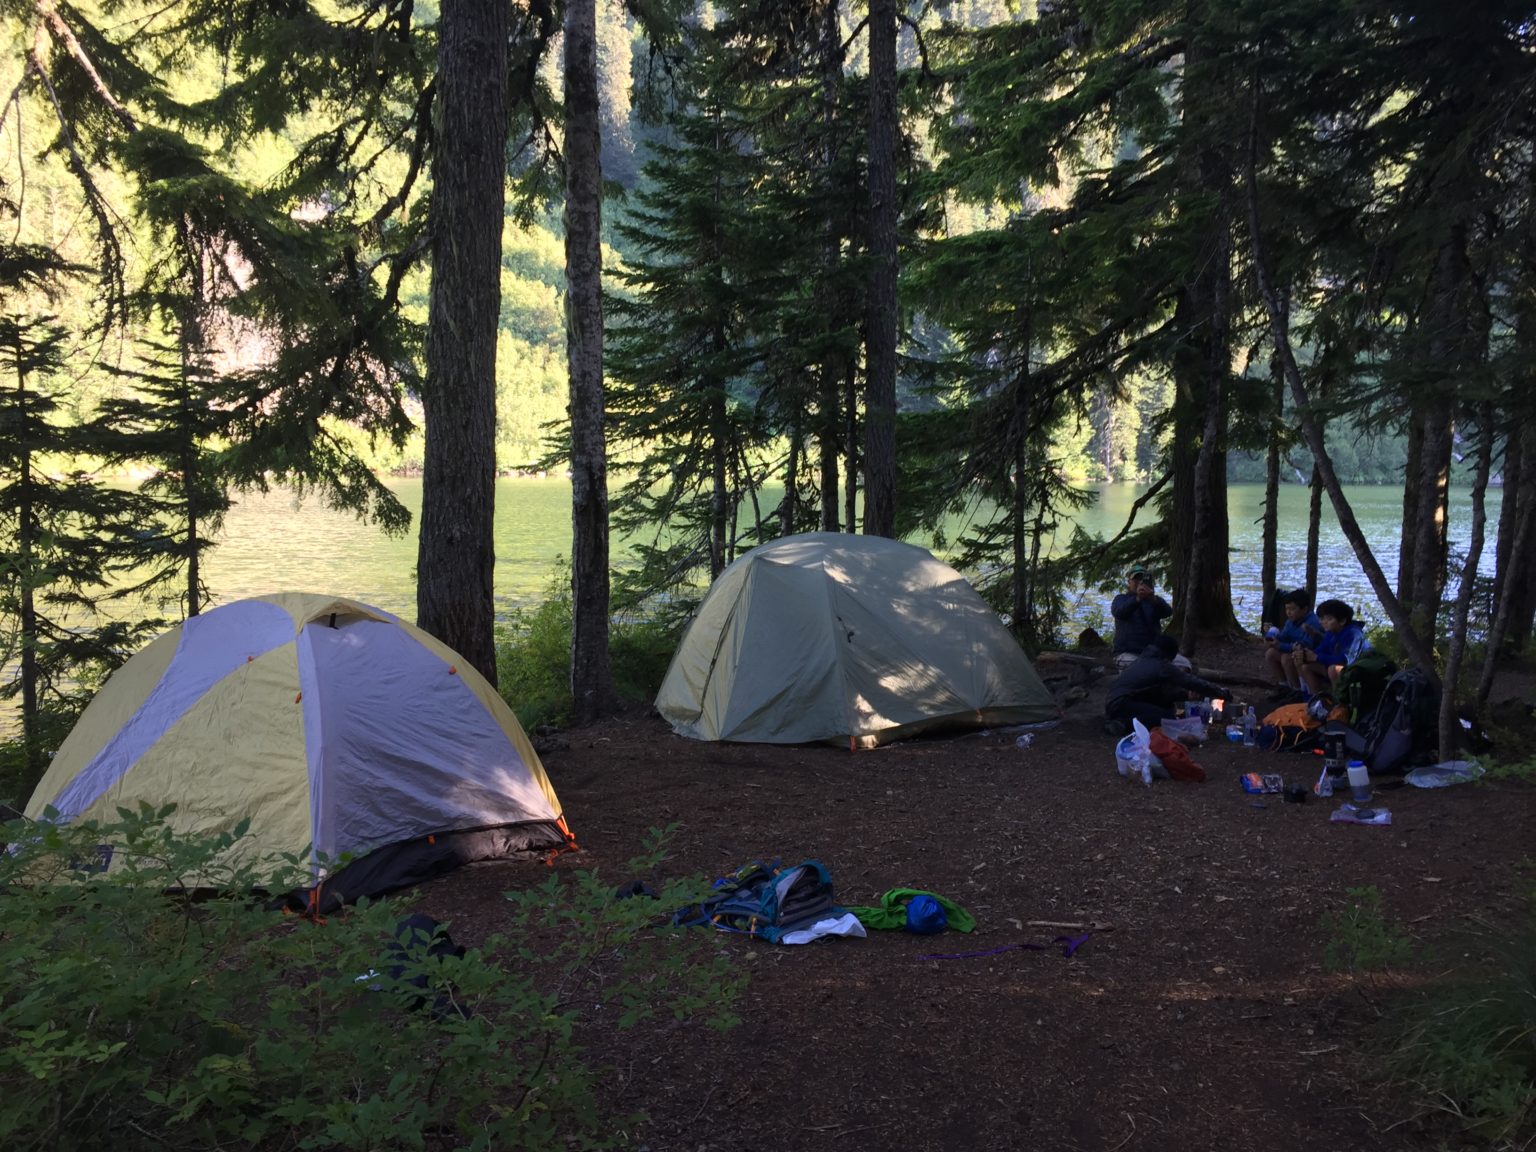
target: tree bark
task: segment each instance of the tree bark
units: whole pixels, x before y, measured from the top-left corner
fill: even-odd
[[[1030,582],[1033,568],[1029,551],[1027,483],[1031,471],[1029,447],[1031,428],[1032,385],[1030,348],[1032,339],[1031,320],[1026,306],[1019,338],[1021,346],[1021,368],[1014,386],[1013,437],[1013,472],[1011,522],[1013,577],[1011,615],[1013,633],[1020,639],[1033,630]]]
[[[1491,467],[1494,437],[1492,404],[1484,403],[1479,406],[1479,442],[1472,494],[1472,522],[1467,554],[1462,569],[1447,646],[1446,663],[1438,722],[1440,760],[1448,760],[1454,757],[1461,736],[1456,704],[1456,695],[1466,643],[1466,630],[1474,586],[1484,545],[1486,522],[1486,493]]]
[[[1315,462],[1309,480],[1309,505],[1305,568],[1305,586],[1315,603],[1320,594],[1319,584],[1321,515],[1324,490],[1321,471]]]
[[[1521,466],[1523,430],[1518,417],[1506,410],[1506,429],[1501,480],[1502,484],[1502,495],[1495,547],[1495,572],[1492,591],[1492,601],[1496,606],[1501,598],[1503,588],[1510,575],[1514,541],[1517,528],[1518,493],[1521,481]]]
[[[609,713],[614,704],[609,651],[609,550],[602,354],[600,113],[597,78],[595,0],[570,0],[565,11],[565,162],[566,196],[567,347],[570,382],[573,500],[572,578],[573,582],[572,685],[574,720],[581,725]]]
[[[1490,695],[1497,665],[1514,615],[1518,588],[1529,581],[1528,570],[1506,581],[1496,606],[1487,641],[1486,651],[1476,696],[1476,706],[1480,713],[1485,708]],[[1536,539],[1536,500],[1522,499],[1513,546],[1515,556],[1524,555]],[[1510,499],[1510,493],[1505,491],[1504,500]]]
[[[1192,646],[1199,631],[1229,633],[1239,629],[1231,602],[1225,435],[1225,398],[1230,370],[1231,268],[1231,207],[1228,197],[1233,169],[1209,110],[1227,94],[1216,91],[1208,75],[1198,85],[1191,78],[1202,71],[1204,46],[1196,41],[1187,49],[1178,163],[1179,196],[1192,201],[1212,194],[1219,200],[1201,237],[1199,259],[1187,273],[1175,307],[1180,346],[1172,364],[1176,387],[1171,467],[1174,476],[1169,537],[1171,582],[1182,627],[1181,643]]]
[[[460,653],[477,670],[495,684],[494,613],[495,379],[508,103],[507,64],[509,8],[496,0],[444,0],[438,25],[440,38],[432,201],[432,268],[427,345],[427,382],[422,394],[426,427],[418,563],[417,624]]]
[[[820,391],[819,454],[821,501],[820,530],[833,533],[839,530],[839,447],[842,436],[839,399],[847,355],[829,340],[818,367]],[[837,122],[843,75],[843,53],[837,0],[824,0],[820,13],[819,45],[821,80],[822,177],[830,186],[837,159]],[[822,282],[815,287],[822,301],[822,322],[826,324],[828,337],[845,321],[848,304],[835,289],[838,267],[841,262],[843,237],[836,212],[829,211],[824,223],[825,235],[822,251]]]
[[[1502,643],[1502,651],[1520,653],[1529,649],[1532,634],[1533,618],[1536,614],[1536,582],[1516,576],[1509,605],[1509,615]],[[1536,504],[1536,438],[1528,434],[1523,439],[1522,462],[1519,469],[1519,485],[1512,491],[1507,483],[1502,494],[1505,501],[1513,501],[1520,513]],[[1527,535],[1523,547],[1513,547],[1510,559],[1510,572],[1515,575],[1536,572],[1536,534]]]
[[[871,267],[868,308],[865,403],[864,533],[888,537],[895,537],[896,448],[895,444],[897,312],[897,234],[896,167],[897,137],[896,64],[897,10],[895,0],[870,0],[868,21],[870,105],[868,176],[870,204],[870,245]]]
[[[1271,358],[1272,396],[1272,412],[1267,453],[1264,504],[1262,516],[1260,627],[1280,625],[1283,621],[1266,619],[1272,594],[1278,587],[1278,497],[1280,480],[1281,438],[1279,434],[1282,427],[1285,387],[1282,367],[1276,352]],[[1281,296],[1281,306],[1286,313],[1288,324],[1289,293]]]
[[[34,522],[34,502],[35,482],[31,466],[31,449],[23,444],[16,458],[16,468],[18,622],[20,653],[21,717],[24,755],[30,777],[40,778],[45,769],[41,742],[38,687],[39,675],[37,649],[39,641],[35,594],[35,555],[37,528]],[[29,403],[25,369],[21,365],[23,353],[18,346],[16,354],[19,426],[26,428]]]
[[[792,420],[788,430],[788,441],[783,484],[783,496],[779,508],[779,536],[792,535],[796,530],[800,460],[801,456],[802,434],[797,420]]]

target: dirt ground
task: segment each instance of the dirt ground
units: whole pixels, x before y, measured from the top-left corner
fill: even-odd
[[[1257,767],[1311,785],[1317,761],[1224,744],[1198,750],[1206,784],[1127,785],[1115,771],[1111,739],[1101,732],[1102,685],[1021,751],[1011,732],[916,740],[877,750],[704,744],[676,737],[655,715],[637,715],[569,734],[543,757],[583,851],[559,858],[556,869],[597,868],[617,885],[648,828],[680,821],[668,868],[717,877],[752,859],[820,859],[830,870],[840,903],[869,904],[897,885],[932,890],[963,904],[979,921],[975,933],[920,937],[896,931],[785,948],[724,934],[716,939],[752,976],[738,1008],[743,1024],[722,1035],[699,1026],[582,1031],[591,1059],[603,1069],[606,1104],[651,1117],[635,1144],[652,1152],[965,1149],[1168,1150],[1428,1149],[1461,1146],[1452,1129],[1424,1115],[1411,1094],[1371,1077],[1382,1003],[1426,972],[1353,976],[1324,970],[1322,915],[1346,906],[1349,887],[1376,885],[1390,922],[1449,966],[1486,964],[1485,941],[1523,909],[1536,849],[1536,789],[1510,782],[1379,793],[1392,827],[1330,824],[1334,800],[1294,805],[1243,793],[1238,777]],[[504,926],[503,891],[543,882],[544,863],[509,862],[467,868],[425,887],[421,905],[469,944]],[[942,960],[921,957],[1051,942],[1058,932],[1029,920],[1106,923],[1069,959],[1057,947]],[[1206,654],[1217,666],[1254,665],[1253,649]]]

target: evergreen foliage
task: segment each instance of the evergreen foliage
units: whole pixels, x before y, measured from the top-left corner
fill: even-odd
[[[420,942],[399,955],[394,929],[410,900],[368,903],[318,922],[274,913],[254,896],[303,880],[298,861],[241,858],[243,825],[217,837],[173,836],[160,821],[169,813],[126,813],[109,825],[0,824],[13,853],[0,853],[0,884],[7,906],[0,939],[0,1139],[12,1149],[88,1147],[110,1131],[114,1146],[129,1150],[167,1147],[559,1149],[614,1146],[633,1117],[611,1116],[576,1039],[578,1023],[592,1009],[630,1029],[663,1015],[727,1028],[741,980],[704,934],[653,927],[654,904],[612,899],[612,880],[583,869],[525,892],[508,892],[507,930],[460,956],[435,956]],[[667,907],[682,907],[708,890],[703,880],[669,882],[660,894]],[[665,833],[654,833],[630,875],[653,876],[665,854]],[[176,897],[193,876],[213,890],[206,900]],[[91,871],[102,845],[111,845],[114,865],[104,876]]]

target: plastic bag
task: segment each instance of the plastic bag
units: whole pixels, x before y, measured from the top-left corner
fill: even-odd
[[[1425,788],[1438,788],[1477,780],[1485,773],[1485,768],[1474,761],[1452,760],[1414,769],[1404,776],[1405,782],[1416,787]]]
[[[1182,719],[1172,719],[1163,721],[1159,727],[1165,735],[1172,739],[1177,740],[1185,736],[1195,737],[1201,744],[1207,739],[1207,728],[1205,720],[1193,716]]]
[[[1160,760],[1150,752],[1150,731],[1138,720],[1132,720],[1133,732],[1123,738],[1117,743],[1115,751],[1117,769],[1122,777],[1149,785],[1154,778],[1167,779],[1167,773]]]

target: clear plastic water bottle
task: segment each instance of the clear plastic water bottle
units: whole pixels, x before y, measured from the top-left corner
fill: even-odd
[[[1253,706],[1249,705],[1245,710],[1242,722],[1242,742],[1245,747],[1255,747],[1257,743],[1258,722]]]

